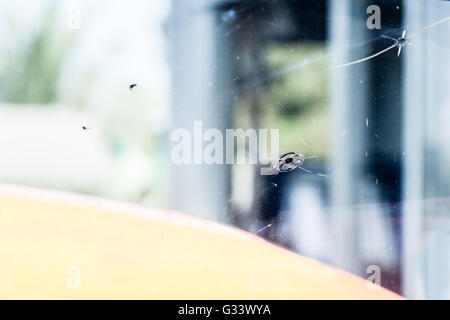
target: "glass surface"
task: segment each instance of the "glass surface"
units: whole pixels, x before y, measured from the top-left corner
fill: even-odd
[[[145,206],[172,209],[239,227],[288,249],[367,278],[380,271],[380,284],[409,298],[450,299],[450,172],[446,166],[450,163],[450,1],[379,0],[375,9],[368,1],[350,0],[207,1],[172,0],[111,2],[105,1],[39,1],[0,1],[0,181],[4,183],[55,189],[138,203]]]

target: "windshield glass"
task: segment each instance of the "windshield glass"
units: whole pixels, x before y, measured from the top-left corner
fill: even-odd
[[[223,0],[125,1],[0,1],[0,179],[1,183],[65,191],[135,203],[148,207],[170,209],[243,229],[282,247],[368,279],[373,276],[378,284],[409,298],[450,299],[450,170],[450,128],[450,1],[381,0],[372,2],[343,0],[265,1]]]

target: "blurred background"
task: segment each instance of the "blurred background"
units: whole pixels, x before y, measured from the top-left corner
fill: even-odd
[[[450,16],[450,2],[441,0],[222,0],[86,1],[26,0],[10,2],[1,0],[0,12],[0,182],[75,192],[176,210],[228,224],[257,234],[279,245],[366,278],[372,274],[371,265],[381,269],[381,285],[411,298],[450,299],[450,173],[444,166],[450,162],[450,40],[450,22],[443,23],[418,34],[397,58],[397,48],[366,62],[338,69],[331,67],[368,56],[391,45],[393,41],[380,36],[400,37],[405,28],[409,35],[436,21]],[[192,131],[195,120],[202,121],[204,129],[259,128],[280,130],[280,153],[295,152],[311,157],[303,165],[310,173],[300,170],[269,176],[259,175],[260,165],[175,165],[171,160],[171,132],[179,127]],[[381,8],[381,29],[367,29],[367,7],[375,4]]]

